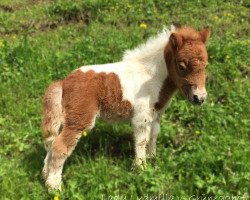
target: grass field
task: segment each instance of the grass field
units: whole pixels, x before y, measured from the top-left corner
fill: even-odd
[[[169,25],[173,23],[191,25],[197,28],[209,26],[213,32],[208,45],[209,61],[207,81],[208,99],[204,107],[195,107],[178,94],[174,99],[162,118],[161,131],[158,142],[156,162],[149,163],[145,171],[131,172],[130,168],[133,160],[133,150],[132,131],[129,125],[110,125],[99,122],[91,134],[82,138],[73,154],[66,162],[63,174],[63,188],[58,199],[131,199],[161,196],[161,197],[204,200],[210,198],[224,199],[235,196],[239,199],[249,199],[250,191],[250,83],[249,79],[250,67],[250,1],[241,0],[222,1],[216,0],[205,1],[195,0],[190,1],[178,0],[166,1],[152,0],[124,1],[106,0],[64,1],[36,0],[0,0],[0,199],[52,199],[55,194],[48,194],[41,178],[42,165],[46,153],[43,147],[40,125],[41,117],[41,100],[46,87],[54,80],[62,79],[74,69],[83,65],[118,61],[126,49],[135,47],[162,29],[164,25]],[[144,21],[146,28],[139,27]]]

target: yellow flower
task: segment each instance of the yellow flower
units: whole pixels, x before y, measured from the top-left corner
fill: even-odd
[[[218,20],[219,19],[218,16],[214,16],[214,20]]]
[[[227,54],[226,59],[229,59],[231,57],[228,55]]]
[[[202,133],[198,130],[196,130],[195,133],[196,135],[200,135]]]
[[[0,40],[0,48],[5,46],[3,42],[3,41]]]
[[[54,196],[54,200],[59,200],[59,197],[58,196]]]
[[[140,24],[140,28],[146,29],[147,28],[147,24],[143,22]]]
[[[224,16],[227,16],[233,18],[235,16],[233,14],[229,13],[224,13]]]
[[[87,132],[86,131],[82,131],[84,132],[82,133],[85,138],[87,136]]]
[[[14,36],[11,38],[16,39],[16,35],[12,35]]]

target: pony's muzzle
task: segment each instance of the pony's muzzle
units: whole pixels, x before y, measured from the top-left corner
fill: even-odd
[[[193,94],[189,95],[191,96],[191,101],[196,105],[200,105],[204,103],[206,99],[207,95],[206,89],[204,88],[200,89],[196,88],[197,89],[192,89],[191,92]]]
[[[193,103],[199,105],[203,104],[205,100],[205,98],[201,97],[200,99],[197,95],[193,95]]]

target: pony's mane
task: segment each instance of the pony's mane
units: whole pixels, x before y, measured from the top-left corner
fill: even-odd
[[[124,55],[123,56],[123,60],[142,60],[147,58],[154,57],[159,54],[159,51],[162,51],[165,47],[168,41],[171,34],[171,33],[175,31],[175,27],[173,26],[172,25],[170,29],[167,29],[165,26],[161,32],[160,32],[155,36],[148,39],[146,43],[140,45],[134,49],[125,51]]]

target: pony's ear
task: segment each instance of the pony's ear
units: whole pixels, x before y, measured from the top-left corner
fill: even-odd
[[[207,28],[205,28],[201,31],[200,32],[201,39],[203,43],[206,43],[210,36],[210,30]]]
[[[177,50],[181,47],[183,43],[183,39],[182,36],[176,33],[172,33],[170,36],[170,40],[172,47],[176,50]]]

